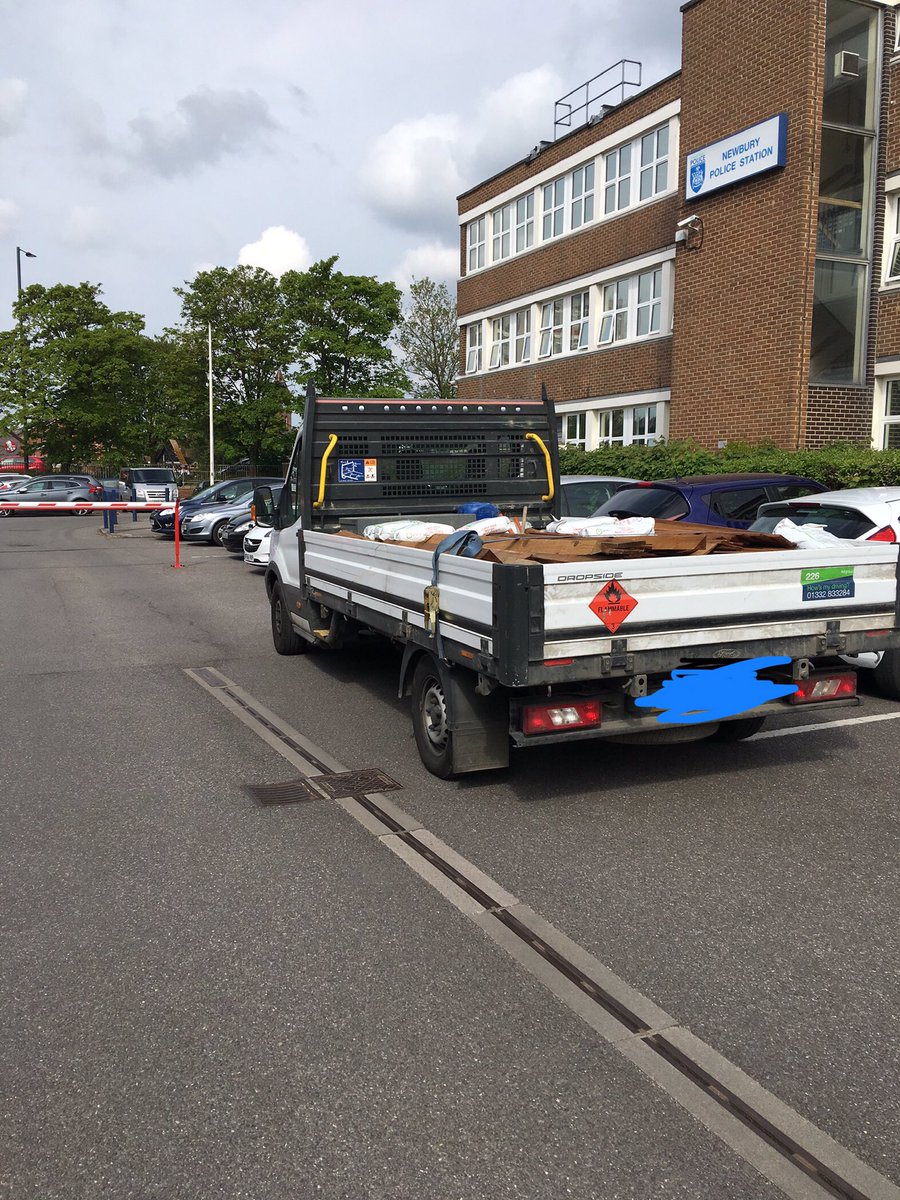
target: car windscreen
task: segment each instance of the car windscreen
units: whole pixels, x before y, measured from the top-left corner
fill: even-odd
[[[854,539],[862,536],[875,528],[875,523],[859,511],[842,505],[809,503],[805,504],[769,504],[750,527],[754,531],[771,533],[781,520],[788,519],[798,526],[813,525],[823,526],[826,531],[839,538]]]
[[[580,517],[589,516],[610,497],[617,485],[614,481],[601,481],[600,479],[576,483],[562,483],[561,490],[565,515]]]
[[[690,510],[687,502],[681,494],[669,488],[649,486],[622,487],[595,511],[594,516],[610,515],[615,516],[647,516],[662,519],[675,519],[687,515]]]
[[[176,483],[173,471],[169,469],[155,468],[147,469],[135,469],[130,472],[130,476],[133,482],[137,484],[170,483]]]

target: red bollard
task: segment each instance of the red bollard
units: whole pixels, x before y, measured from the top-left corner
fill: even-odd
[[[180,521],[179,500],[177,496],[175,501],[174,522],[175,548],[175,557],[174,568],[181,568],[180,557]]]

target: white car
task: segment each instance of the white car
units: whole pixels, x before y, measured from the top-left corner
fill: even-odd
[[[820,526],[835,537],[853,540],[900,543],[900,486],[847,489],[818,493],[789,500],[765,504],[760,507],[756,521],[750,527],[752,531],[772,532],[780,521],[786,518],[798,525]],[[872,669],[874,681],[881,694],[893,699],[900,699],[900,649],[843,658],[853,666]]]
[[[17,487],[32,480],[32,476],[28,474],[0,473],[0,492],[5,491],[13,487]]]
[[[245,536],[243,544],[245,563],[258,567],[265,567],[269,564],[272,528],[268,526],[253,525]]]

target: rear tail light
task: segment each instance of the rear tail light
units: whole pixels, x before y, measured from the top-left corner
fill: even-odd
[[[601,725],[602,704],[597,699],[547,703],[525,706],[523,710],[523,729],[526,734],[543,734],[569,729],[587,728]]]
[[[898,539],[895,532],[892,527],[886,526],[876,532],[866,539],[867,540],[884,543],[896,543]]]
[[[787,699],[793,704],[801,704],[809,702],[816,702],[857,696],[857,677],[855,672],[844,672],[838,674],[823,676],[815,676],[798,682],[798,690]]]
[[[90,485],[88,490],[90,495],[95,495],[102,494],[103,488],[99,486],[95,485]]]

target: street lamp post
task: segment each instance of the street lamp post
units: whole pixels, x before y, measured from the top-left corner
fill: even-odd
[[[24,415],[24,391],[23,394],[23,417],[22,444],[21,448],[23,465],[23,471],[27,472],[29,465],[27,419]],[[21,258],[23,254],[27,258],[35,258],[36,254],[16,246],[17,279],[17,297],[21,299],[22,291]],[[21,322],[19,318],[19,327],[21,332]],[[21,383],[21,371],[20,373],[20,385]]]

